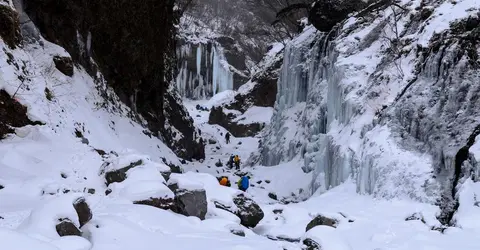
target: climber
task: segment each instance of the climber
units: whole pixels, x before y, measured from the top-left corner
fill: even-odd
[[[229,181],[228,177],[224,176],[222,176],[219,182],[221,184],[219,185],[226,186],[230,187],[231,185],[230,181]]]
[[[241,177],[237,183],[238,188],[243,191],[245,192],[248,189],[249,185],[249,177],[245,176]]]
[[[240,159],[238,155],[235,155],[234,160],[235,166],[238,171],[240,168]]]
[[[228,131],[225,136],[226,142],[228,145],[230,142],[230,134]]]
[[[233,168],[234,160],[234,155],[232,155],[228,158],[230,159],[227,161],[227,166],[230,170],[231,169]]]

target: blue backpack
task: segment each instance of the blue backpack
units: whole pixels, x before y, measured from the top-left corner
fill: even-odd
[[[244,175],[241,179],[241,187],[246,190],[249,186],[249,179],[245,176]]]

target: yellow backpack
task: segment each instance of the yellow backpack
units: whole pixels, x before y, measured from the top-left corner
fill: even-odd
[[[235,162],[238,162],[240,159],[237,154],[234,159]]]

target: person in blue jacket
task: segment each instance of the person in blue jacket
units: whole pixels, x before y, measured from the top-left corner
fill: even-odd
[[[245,176],[244,176],[242,177],[241,177],[237,183],[239,189],[245,192],[248,189],[249,185],[249,177]]]

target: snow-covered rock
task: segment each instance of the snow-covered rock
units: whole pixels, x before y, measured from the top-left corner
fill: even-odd
[[[187,176],[180,174],[173,174],[167,184],[170,189],[174,192],[175,196],[175,207],[172,209],[176,212],[183,214],[187,216],[193,216],[197,217],[202,220],[206,217],[208,206],[206,192],[201,183],[196,181],[189,176]]]
[[[253,228],[263,219],[264,215],[263,211],[258,204],[254,202],[251,198],[249,198],[242,194],[240,194],[233,198],[233,202],[235,205],[235,207],[226,206],[220,202],[215,202],[215,205],[217,208],[225,210],[234,214],[240,218],[240,222],[243,226]]]
[[[318,226],[313,228],[306,233],[304,237],[303,243],[307,246],[306,250],[350,250],[352,249],[339,234],[334,228],[327,226]]]

